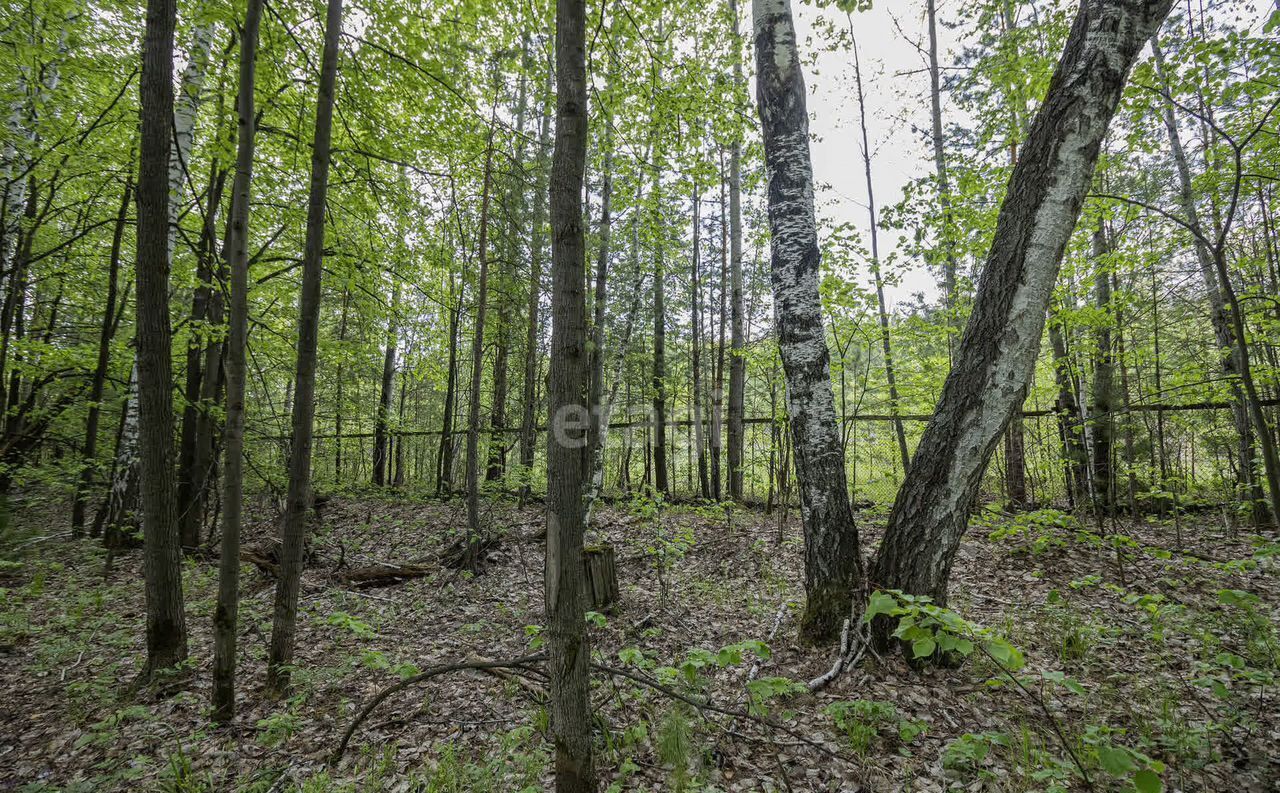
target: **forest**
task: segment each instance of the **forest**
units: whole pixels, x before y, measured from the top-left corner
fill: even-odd
[[[1253,0],[312,0],[24,0],[0,10],[0,791],[213,793],[760,791],[1043,793],[1280,792],[1280,1]]]

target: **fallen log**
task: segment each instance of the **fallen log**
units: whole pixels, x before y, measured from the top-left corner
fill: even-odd
[[[396,585],[411,579],[426,577],[439,568],[413,564],[394,564],[381,563],[373,565],[345,570],[338,574],[341,579],[354,588],[361,589]]]

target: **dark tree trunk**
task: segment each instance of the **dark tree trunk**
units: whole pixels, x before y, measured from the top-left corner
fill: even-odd
[[[879,587],[926,595],[945,605],[951,564],[968,523],[969,511],[996,442],[1022,404],[1039,349],[1046,311],[1065,247],[1074,229],[1109,122],[1116,110],[1129,70],[1143,45],[1167,14],[1172,0],[1085,0],[1075,21],[1041,107],[1011,178],[970,318],[936,411],[915,453],[912,468],[898,493],[871,577]]]
[[[1114,355],[1111,342],[1111,295],[1110,266],[1105,260],[1108,250],[1104,229],[1101,225],[1092,233],[1092,251],[1095,267],[1095,306],[1102,316],[1096,339],[1096,356],[1092,388],[1093,470],[1096,505],[1108,515],[1114,507],[1115,496],[1112,467],[1112,439],[1114,427],[1115,390],[1114,379]]]
[[[590,649],[585,631],[583,560],[583,478],[589,420],[584,399],[587,382],[585,303],[584,237],[582,203],[587,137],[587,94],[585,60],[585,8],[582,0],[557,0],[557,109],[550,197],[551,207],[553,288],[548,463],[548,523],[545,576],[545,606],[549,637],[550,717],[557,793],[591,793],[597,789],[592,754],[589,666]]]
[[[86,515],[86,501],[93,486],[102,401],[110,362],[111,344],[117,325],[116,303],[118,298],[118,280],[124,235],[133,188],[131,173],[126,179],[120,206],[114,228],[108,264],[108,282],[94,373],[90,388],[88,409],[82,453],[84,465],[77,482],[72,511],[72,530],[74,538],[82,536]]]
[[[481,393],[483,370],[484,336],[488,301],[488,232],[492,170],[494,119],[491,119],[484,167],[478,248],[479,267],[477,277],[477,289],[475,301],[473,334],[471,347],[472,361],[466,446],[467,458],[466,482],[469,550],[477,548],[481,530],[479,502],[479,441],[481,417]],[[469,552],[463,564],[467,568],[473,568],[477,561]]]
[[[811,641],[830,641],[838,636],[843,621],[850,616],[854,597],[863,580],[857,531],[847,493],[845,463],[838,432],[818,284],[820,259],[815,222],[805,89],[789,0],[756,0],[754,18],[759,110],[762,123],[768,181],[768,212],[771,235],[775,328],[786,379],[786,393],[805,536],[805,583],[807,602],[801,625],[801,637]]]
[[[176,7],[174,0],[148,0],[141,84],[141,150],[138,186],[137,263],[136,269],[139,448],[141,459],[141,496],[146,564],[147,650],[146,674],[177,665],[188,655],[174,481],[171,333],[168,299],[170,255],[168,244],[168,171],[173,131],[173,48]]]
[[[539,329],[539,313],[543,268],[544,224],[546,217],[546,193],[548,173],[546,154],[550,134],[549,113],[544,106],[541,118],[535,159],[534,202],[530,248],[530,267],[528,283],[526,329],[522,397],[522,416],[520,440],[520,463],[525,484],[522,490],[522,500],[529,497],[531,490],[529,482],[536,455],[536,432]],[[553,64],[549,62],[547,72],[549,84],[553,73]]]
[[[745,323],[742,259],[741,183],[741,140],[735,135],[731,145],[729,167],[730,275],[731,305],[727,446],[728,494],[731,499],[741,500],[743,496],[744,402],[746,368],[744,327]],[[745,82],[738,50],[738,12],[736,0],[729,0],[729,8],[732,19],[731,39],[734,43],[733,78],[737,91],[745,90]]]
[[[657,237],[655,252],[653,306],[654,314],[652,374],[654,425],[652,455],[656,489],[664,495],[670,495],[668,474],[666,408],[665,311],[665,230],[663,226],[661,176],[660,172],[655,175],[655,210],[654,226]]]
[[[213,720],[224,724],[231,721],[235,712],[236,651],[242,503],[246,357],[248,324],[248,224],[256,125],[254,94],[259,31],[264,0],[249,0],[242,30],[237,104],[238,126],[236,168],[233,181],[229,231],[225,253],[228,264],[230,305],[225,361],[227,403],[224,434],[223,508],[217,603],[214,616],[214,647],[212,701]]]
[[[1087,451],[1084,444],[1083,429],[1077,397],[1079,385],[1072,366],[1066,331],[1059,316],[1050,318],[1048,331],[1052,350],[1057,397],[1055,406],[1063,459],[1065,487],[1070,507],[1082,506],[1087,500]]]
[[[373,458],[373,485],[381,487],[389,482],[388,468],[390,459],[388,446],[389,428],[397,346],[397,313],[399,309],[400,285],[398,279],[394,285],[387,331],[375,432]]]
[[[311,163],[311,172],[302,280],[298,312],[297,360],[292,417],[292,434],[287,501],[283,518],[280,574],[276,589],[267,681],[268,693],[281,697],[289,687],[289,669],[294,653],[298,593],[311,495],[311,469],[318,332],[325,229],[327,185],[330,166],[332,119],[342,20],[342,0],[328,0]]]
[[[459,345],[461,307],[465,289],[460,284],[450,316],[449,333],[450,334],[448,368],[438,460],[436,487],[436,495],[448,495],[453,490],[454,448],[453,442],[454,420],[458,374],[457,350]]]

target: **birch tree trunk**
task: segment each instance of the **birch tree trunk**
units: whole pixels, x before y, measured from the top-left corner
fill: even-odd
[[[168,193],[165,176],[170,157],[173,122],[173,51],[176,0],[148,0],[140,88],[141,118],[141,147],[138,193],[136,292],[137,334],[138,448],[141,460],[141,500],[144,529],[147,662],[143,677],[180,663],[187,657],[187,635],[184,608],[174,475],[172,380],[172,338],[169,313]]]
[[[1172,0],[1084,0],[1074,22],[1063,53],[1011,178],[971,315],[935,413],[916,451],[911,470],[897,496],[871,578],[879,586],[930,596],[945,604],[951,564],[968,523],[969,511],[995,444],[1022,402],[1038,354],[1045,316],[1060,263],[1084,201],[1105,132],[1117,107],[1129,71],[1140,50],[1168,12]]]
[[[283,518],[280,577],[276,588],[267,680],[267,693],[281,697],[289,687],[289,666],[293,661],[298,593],[306,531],[306,520],[311,500],[311,464],[317,359],[317,348],[325,227],[327,186],[330,167],[332,119],[342,21],[342,0],[328,0],[311,163],[311,172],[301,291],[299,296],[297,358],[292,416],[292,445],[289,461],[288,497]]]
[[[230,305],[225,367],[227,399],[224,442],[223,513],[217,602],[213,619],[214,637],[213,682],[211,700],[213,721],[224,724],[230,722],[235,712],[236,645],[238,620],[239,547],[242,522],[245,391],[248,320],[248,229],[256,124],[254,93],[259,32],[264,0],[249,0],[241,33],[237,105],[238,125],[236,169],[233,180],[229,230],[225,255],[228,263]]]
[[[838,431],[818,285],[820,256],[817,240],[804,83],[789,0],[754,0],[753,7],[759,113],[762,124],[768,187],[768,212],[772,251],[771,264],[776,335],[785,373],[787,406],[793,440],[805,538],[805,583],[807,602],[800,629],[802,638],[812,641],[833,641],[844,619],[850,615],[855,593],[862,584],[862,566],[855,523],[847,494],[845,462]]]
[[[585,246],[582,205],[587,138],[587,95],[585,53],[585,5],[583,0],[557,0],[557,107],[550,198],[552,234],[552,326],[549,405],[547,544],[545,562],[545,607],[548,630],[551,735],[555,751],[555,785],[558,793],[591,793],[597,789],[592,754],[589,666],[590,650],[586,634],[583,582],[583,476],[589,421],[584,397],[587,383],[585,284]]]

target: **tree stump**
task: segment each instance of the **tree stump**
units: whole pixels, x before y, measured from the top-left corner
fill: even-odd
[[[590,610],[603,613],[611,612],[618,599],[619,593],[615,563],[615,552],[613,546],[604,544],[584,548],[583,555],[585,588],[588,606]]]

